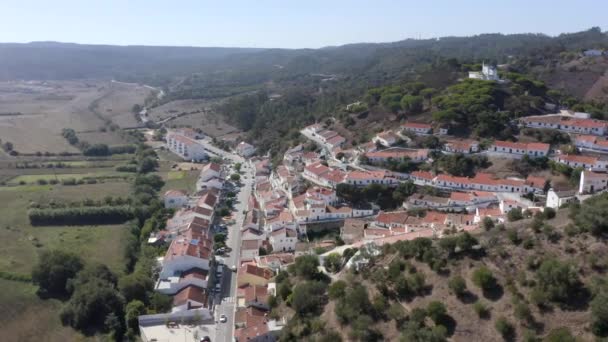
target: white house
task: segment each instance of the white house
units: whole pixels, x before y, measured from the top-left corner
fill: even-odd
[[[249,157],[254,154],[256,150],[255,147],[243,141],[237,145],[236,150],[237,154],[238,154],[244,157]]]
[[[583,134],[601,136],[605,136],[608,126],[608,122],[594,119],[585,119],[574,117],[570,115],[553,114],[549,115],[524,117],[519,120],[524,126],[534,128],[548,128],[555,129],[569,133]]]
[[[189,199],[188,195],[184,191],[178,190],[167,190],[164,195],[164,204],[166,208],[179,208],[184,206],[188,203]]]
[[[209,259],[211,255],[211,242],[206,240],[179,238],[173,240],[162,261],[162,269],[159,275],[159,278],[166,279],[191,269],[196,268],[207,270],[209,269]]]
[[[205,182],[213,178],[221,178],[221,167],[219,164],[211,162],[207,164],[201,169],[199,177],[199,181],[204,182]]]
[[[552,187],[547,194],[546,207],[557,209],[563,205],[569,203],[577,201],[576,194],[576,190],[561,190],[555,191]]]
[[[479,152],[479,142],[475,140],[468,140],[470,139],[462,140],[458,140],[452,139],[454,140],[448,140],[443,146],[443,150],[447,152],[454,153],[458,153],[467,154]]]
[[[200,161],[208,158],[208,156],[203,145],[193,139],[175,132],[169,132],[166,136],[166,145],[169,150],[174,153],[186,160]]]
[[[500,80],[496,67],[490,65],[486,65],[485,62],[482,64],[482,68],[481,72],[477,71],[473,71],[469,72],[469,78],[472,79],[488,80],[493,81],[498,81]]]
[[[579,184],[579,194],[592,194],[596,192],[606,190],[608,187],[608,174],[604,173],[598,173],[586,170],[581,172]]]
[[[405,131],[423,135],[430,134],[432,130],[432,126],[429,124],[410,122],[408,122],[402,125],[402,129]]]
[[[494,152],[510,154],[516,156],[520,156],[527,155],[531,157],[545,157],[548,155],[550,146],[549,144],[541,143],[525,143],[505,141],[495,141],[490,148],[490,151]]]
[[[585,169],[589,169],[593,171],[604,171],[608,170],[608,160],[597,157],[592,156],[576,155],[563,154],[556,157],[555,160],[559,163],[564,164],[573,168],[581,167]]]
[[[259,249],[262,245],[262,240],[254,239],[252,240],[242,240],[241,243],[241,251],[240,249],[241,259],[243,259],[250,260],[255,258],[255,257],[259,256]]]
[[[206,181],[201,181],[201,179],[197,179],[197,190],[200,191],[204,189],[213,189],[220,190],[222,189],[224,184],[224,180],[223,179],[218,177],[214,177]]]
[[[298,240],[296,231],[288,228],[283,227],[272,232],[269,236],[269,241],[272,246],[273,251],[294,251]]]
[[[390,131],[387,131],[379,133],[371,140],[375,143],[378,143],[386,147],[390,147],[397,143],[398,142],[400,138],[394,133]]]

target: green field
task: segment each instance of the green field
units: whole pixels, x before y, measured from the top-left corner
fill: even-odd
[[[78,181],[78,180],[87,178],[98,179],[119,179],[132,176],[132,173],[109,171],[101,171],[103,172],[85,173],[72,173],[50,174],[41,174],[23,175],[17,176],[13,178],[8,181],[7,185],[17,185],[23,182],[27,184],[35,183],[39,180],[44,180],[48,182],[54,179],[60,182],[63,180],[72,178]]]
[[[74,201],[90,198],[95,200],[103,199],[106,195],[128,197],[131,186],[129,182],[116,182],[70,186],[50,185],[43,186],[35,185],[8,187],[0,187],[0,239],[3,243],[0,253],[0,270],[17,274],[29,274],[41,251],[45,249],[63,249],[79,254],[86,262],[99,262],[107,265],[119,275],[123,270],[124,264],[123,254],[126,238],[128,233],[123,225],[107,226],[84,226],[32,227],[27,217],[28,206],[31,202],[46,203],[50,201]],[[61,325],[58,313],[62,305],[60,301],[52,299],[42,300],[35,293],[36,287],[27,283],[0,279],[0,327],[4,341],[21,341],[41,339],[47,341],[65,341],[82,340],[87,339],[74,330]]]
[[[165,182],[165,185],[160,192],[161,194],[168,190],[172,189],[179,190],[183,190],[191,193],[196,191],[196,182],[200,173],[197,169],[192,171],[171,171],[167,173],[161,173]]]

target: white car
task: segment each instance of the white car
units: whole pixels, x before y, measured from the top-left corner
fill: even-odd
[[[222,323],[226,323],[227,321],[227,316],[223,314],[221,315],[220,316],[219,322],[220,321]]]

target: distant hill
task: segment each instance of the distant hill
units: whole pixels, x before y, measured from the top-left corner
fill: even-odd
[[[116,78],[134,81],[140,80],[158,84],[165,83],[177,76],[187,76],[193,74],[216,75],[220,73],[241,73],[246,83],[251,82],[251,73],[261,73],[255,82],[304,73],[334,73],[352,75],[367,73],[380,77],[394,77],[410,67],[422,63],[431,63],[438,57],[504,63],[518,56],[536,56],[546,58],[564,51],[580,50],[590,48],[608,48],[608,36],[597,27],[586,31],[552,37],[541,34],[485,34],[469,37],[450,37],[420,40],[409,39],[390,43],[364,43],[314,49],[274,49],[195,47],[87,45],[51,42],[36,42],[25,44],[8,43],[0,44],[0,79],[63,79],[86,78]],[[241,81],[238,75],[230,77],[236,84]]]

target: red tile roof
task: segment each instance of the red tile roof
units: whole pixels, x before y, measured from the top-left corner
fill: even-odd
[[[428,129],[430,129],[433,127],[429,124],[422,123],[408,122],[407,122],[402,125],[403,127],[408,128]]]
[[[194,285],[188,285],[176,294],[173,299],[173,306],[179,306],[185,304],[189,301],[194,301],[203,304],[203,306],[206,306],[207,300],[207,296],[204,289]]]
[[[272,278],[274,274],[271,270],[263,268],[261,268],[251,264],[245,264],[240,268],[239,272],[244,274],[248,274],[263,278],[268,280]]]
[[[305,170],[317,176],[319,176],[330,171],[330,169],[326,166],[320,163],[321,162],[316,162],[305,167]]]

